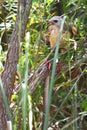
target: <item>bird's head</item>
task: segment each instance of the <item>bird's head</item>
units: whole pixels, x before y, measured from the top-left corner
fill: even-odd
[[[54,16],[48,21],[49,25],[55,25],[59,27],[61,26],[62,18],[61,16]]]

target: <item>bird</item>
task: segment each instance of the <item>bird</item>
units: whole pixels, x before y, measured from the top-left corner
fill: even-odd
[[[58,38],[60,30],[62,19],[63,19],[62,16],[53,16],[48,22],[49,26],[47,31],[46,31],[44,35],[44,39],[46,43],[50,43],[50,47],[53,48],[55,48]],[[60,42],[59,48],[62,48],[63,50],[63,47],[66,51],[67,47],[67,38],[71,37],[70,36],[70,33],[68,28],[67,27],[66,20],[63,27],[62,36]],[[75,35],[76,35],[76,31],[74,28],[75,31],[71,33],[73,33]]]

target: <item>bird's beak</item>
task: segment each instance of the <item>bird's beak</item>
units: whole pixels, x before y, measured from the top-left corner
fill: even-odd
[[[51,25],[53,25],[53,21],[49,20],[48,23],[49,27]]]

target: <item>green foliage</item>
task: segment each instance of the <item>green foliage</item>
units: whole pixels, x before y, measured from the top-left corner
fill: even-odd
[[[53,93],[51,95],[50,101],[51,105],[50,114],[49,127],[53,127],[55,130],[56,125],[62,129],[67,130],[73,129],[75,130],[82,125],[82,116],[85,117],[87,109],[87,99],[86,95],[87,81],[86,65],[87,59],[85,60],[87,53],[85,50],[85,43],[87,35],[86,33],[87,31],[87,0],[81,1],[83,0],[63,0],[62,3],[63,9],[66,16],[67,26],[69,25],[69,22],[77,28],[77,36],[67,39],[68,50],[63,54],[55,55],[58,57],[54,58],[54,54],[50,56],[50,60],[58,58],[60,67],[53,65],[52,72],[56,70],[55,75],[50,80]],[[28,74],[33,71],[35,73],[38,68],[43,62],[49,53],[51,49],[45,44],[43,40],[43,36],[48,27],[47,21],[55,14],[59,15],[58,12],[51,12],[56,4],[56,1],[52,0],[33,0],[31,12],[29,17],[29,21],[27,25],[26,32],[30,32],[30,38],[28,40],[25,36],[25,40],[20,46],[20,56],[18,66],[18,71],[19,77],[16,77],[15,85],[21,84],[21,89],[19,93],[13,95],[11,101],[15,105],[11,108],[14,122],[14,130],[20,129],[20,130],[24,129],[28,129],[34,127],[34,129],[42,129],[42,115],[43,109],[42,111],[43,99],[43,85],[44,81],[38,85],[37,89],[31,97],[28,88],[28,84],[27,82]],[[9,43],[16,18],[17,12],[17,1],[10,0],[6,0],[4,4],[4,14],[2,10],[3,6],[0,5],[1,8],[0,13],[0,72],[2,72],[4,67],[6,58],[7,50],[7,46]],[[71,46],[69,40],[73,40],[73,44]],[[50,112],[48,112],[46,117],[47,119]],[[26,48],[26,42],[29,45]]]
[[[86,112],[87,110],[87,97],[84,101],[83,99],[82,106],[82,107]]]

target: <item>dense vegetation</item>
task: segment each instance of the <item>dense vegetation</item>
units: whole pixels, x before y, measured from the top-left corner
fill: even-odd
[[[28,23],[26,29],[25,38],[21,43],[20,39],[19,60],[17,66],[17,72],[12,96],[10,102],[10,111],[8,115],[12,115],[13,120],[13,124],[14,130],[29,130],[27,129],[34,130],[41,130],[43,123],[43,106],[44,108],[43,100],[44,96],[43,96],[46,79],[49,75],[49,86],[52,91],[50,90],[51,97],[49,96],[48,98],[50,101],[48,109],[50,108],[50,112],[46,109],[46,115],[44,129],[45,130],[48,125],[49,130],[86,130],[87,128],[87,91],[87,66],[86,68],[87,62],[87,4],[87,0],[61,0],[57,1],[51,0],[33,0]],[[6,2],[0,1],[0,73],[2,74],[5,64],[6,60],[6,56],[8,52],[8,48],[16,20],[18,3],[17,0],[11,1],[13,0],[6,0]],[[48,27],[48,21],[51,17],[56,15],[61,15],[66,16],[66,21],[68,28],[73,26],[77,30],[76,35],[68,38],[67,41],[67,50],[65,50],[61,53],[59,52],[56,56],[57,47],[49,56],[51,49],[49,45],[45,44],[44,38],[44,34]],[[44,65],[46,68],[47,73],[41,74],[41,69],[45,70]],[[35,89],[29,88],[29,86],[34,86],[30,84],[34,84]],[[49,55],[48,61],[44,62],[46,59]],[[47,123],[47,117],[49,120],[49,126]],[[58,59],[57,64],[54,60]],[[19,24],[21,26],[21,20]],[[50,115],[49,118],[46,116]],[[42,66],[44,68],[39,68]]]

